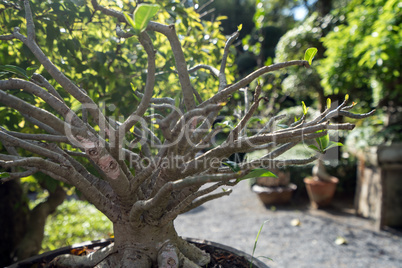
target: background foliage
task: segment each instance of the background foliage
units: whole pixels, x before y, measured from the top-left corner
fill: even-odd
[[[112,224],[109,219],[92,205],[85,201],[73,200],[66,201],[58,207],[57,211],[49,217],[45,229],[45,237],[42,244],[42,252],[53,250],[62,247],[85,241],[104,239],[111,238],[113,231]]]

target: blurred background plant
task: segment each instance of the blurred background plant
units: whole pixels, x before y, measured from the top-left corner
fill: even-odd
[[[105,239],[113,237],[113,231],[112,224],[109,219],[92,205],[85,201],[70,199],[59,206],[55,213],[49,216],[45,229],[45,235],[42,244],[42,248],[40,252],[44,252],[81,242],[94,240]]]

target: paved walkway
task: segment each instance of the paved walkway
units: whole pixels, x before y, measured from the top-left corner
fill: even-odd
[[[268,209],[263,205],[255,194],[250,191],[248,182],[244,181],[234,188],[230,196],[209,202],[198,208],[178,217],[175,223],[177,231],[181,236],[205,239],[228,245],[251,254],[256,236],[262,223],[267,220],[260,235],[255,255],[270,257],[272,261],[263,258],[259,258],[270,267],[290,268],[345,267],[402,268],[402,234],[397,232],[374,231],[372,222],[335,209],[321,210],[316,211],[308,209],[306,203],[283,207],[278,207],[274,210]],[[334,242],[339,236],[347,239],[347,244],[338,245]],[[300,219],[300,226],[292,226],[291,222],[295,219]]]

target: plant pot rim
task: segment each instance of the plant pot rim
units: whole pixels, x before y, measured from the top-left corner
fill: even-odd
[[[72,245],[63,247],[58,249],[42,253],[42,254],[31,257],[24,260],[19,261],[4,268],[12,268],[25,267],[41,260],[51,261],[54,258],[59,255],[69,253],[72,249],[76,248],[87,247],[91,248],[98,247],[103,247],[108,245],[114,241],[114,238],[107,239],[103,239],[99,240],[87,241],[81,243],[77,243]],[[240,257],[244,257],[249,262],[253,263],[253,267],[260,268],[269,268],[266,264],[254,257],[244,252],[229,246],[208,240],[192,238],[182,237],[185,240],[192,243],[203,244],[231,252]]]
[[[304,183],[307,184],[319,185],[320,184],[336,184],[340,181],[339,180],[337,177],[331,176],[330,181],[325,181],[321,180],[316,176],[312,176],[314,177],[307,177],[303,179]]]
[[[264,263],[256,258],[245,252],[226,245],[208,240],[200,239],[183,237],[182,238],[189,242],[208,245],[228,251],[232,252],[236,255],[243,257],[250,262],[253,263],[253,267],[260,268],[268,268],[268,266]]]

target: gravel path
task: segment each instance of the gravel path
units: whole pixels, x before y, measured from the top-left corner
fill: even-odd
[[[228,245],[251,254],[256,236],[263,222],[268,220],[265,224],[259,238],[255,255],[269,257],[273,261],[263,258],[259,258],[270,267],[307,267],[311,268],[318,267],[349,267],[402,268],[402,234],[397,232],[374,231],[372,222],[335,209],[321,210],[316,211],[307,209],[306,203],[278,208],[274,210],[268,209],[263,205],[255,194],[250,191],[248,183],[244,181],[234,188],[230,196],[209,202],[194,210],[179,216],[175,223],[176,229],[181,236],[205,239]],[[344,237],[348,243],[344,245],[336,245],[335,241],[339,236]],[[300,219],[300,226],[291,226],[292,219]]]

